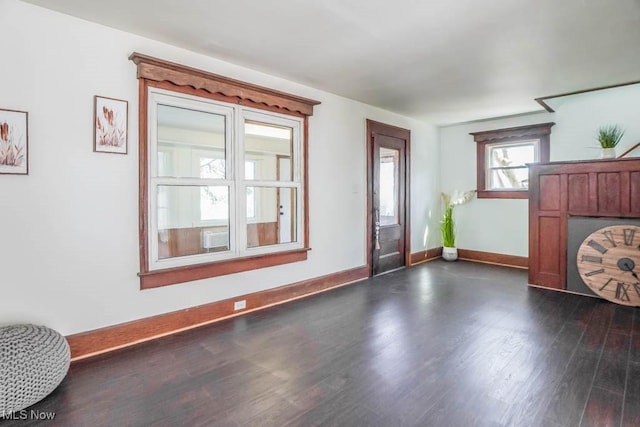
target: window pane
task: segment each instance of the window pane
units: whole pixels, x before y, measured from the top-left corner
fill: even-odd
[[[196,160],[199,164],[199,171],[200,173],[199,178],[216,179],[224,179],[225,175],[225,162],[224,158],[217,158],[208,156],[204,153],[196,154]]]
[[[490,190],[523,190],[528,189],[528,167],[521,167],[523,168],[503,169],[492,169],[489,173],[489,178]]]
[[[297,241],[297,234],[296,223],[297,217],[296,206],[297,190],[293,188],[259,187],[247,187],[255,199],[254,217],[248,217],[247,230],[247,247],[256,247],[295,242]]]
[[[507,167],[524,166],[528,163],[536,162],[536,142],[529,142],[527,143],[520,143],[512,145],[499,145],[489,146],[489,163],[490,167]]]
[[[200,221],[228,221],[229,213],[228,187],[220,186],[200,186]]]
[[[246,215],[248,219],[255,219],[255,202],[256,204],[254,188],[249,186],[246,190]],[[249,180],[254,179],[255,175],[255,161],[245,161],[245,179]]]
[[[158,105],[157,130],[158,159],[157,176],[170,177],[208,178],[225,179],[225,116],[217,114],[166,105]]]
[[[399,151],[382,147],[380,149],[379,180],[379,205],[380,225],[385,225],[398,224],[398,220],[399,202],[398,198],[399,188]]]
[[[293,132],[291,128],[250,121],[245,121],[245,148],[245,159],[250,160],[254,162],[254,174],[252,178],[246,177],[248,179],[280,181],[293,181],[293,169],[291,161],[292,156]]]
[[[229,188],[225,186],[173,186],[163,185],[157,187],[158,249],[159,259],[199,254],[210,252],[225,251],[230,249],[229,234]]]
[[[256,163],[255,159],[250,161],[245,161],[245,179],[249,180],[254,179],[255,179],[255,173]]]

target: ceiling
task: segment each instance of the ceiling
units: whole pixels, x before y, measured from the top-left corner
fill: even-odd
[[[180,0],[25,0],[30,3],[161,41],[439,125],[524,113],[542,109],[533,98],[640,80],[640,0],[321,0],[317,1],[291,0]]]

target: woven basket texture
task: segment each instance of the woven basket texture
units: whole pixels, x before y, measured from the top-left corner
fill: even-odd
[[[70,351],[69,346],[64,336],[49,328],[42,326],[27,324],[0,327],[0,416],[10,414],[30,406],[47,396],[62,382],[68,371],[70,363]]]

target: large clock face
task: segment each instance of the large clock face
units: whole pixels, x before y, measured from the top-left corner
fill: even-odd
[[[615,225],[602,228],[589,235],[580,245],[577,255],[577,265],[579,273],[585,284],[594,292],[603,298],[616,303],[631,306],[640,306],[640,227],[633,225]]]

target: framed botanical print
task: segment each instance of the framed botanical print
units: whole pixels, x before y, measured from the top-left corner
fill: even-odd
[[[123,154],[127,154],[128,128],[128,101],[116,99],[96,95],[94,98],[94,151],[99,152]]]
[[[28,175],[28,112],[22,111],[0,109],[0,174],[15,174]]]

